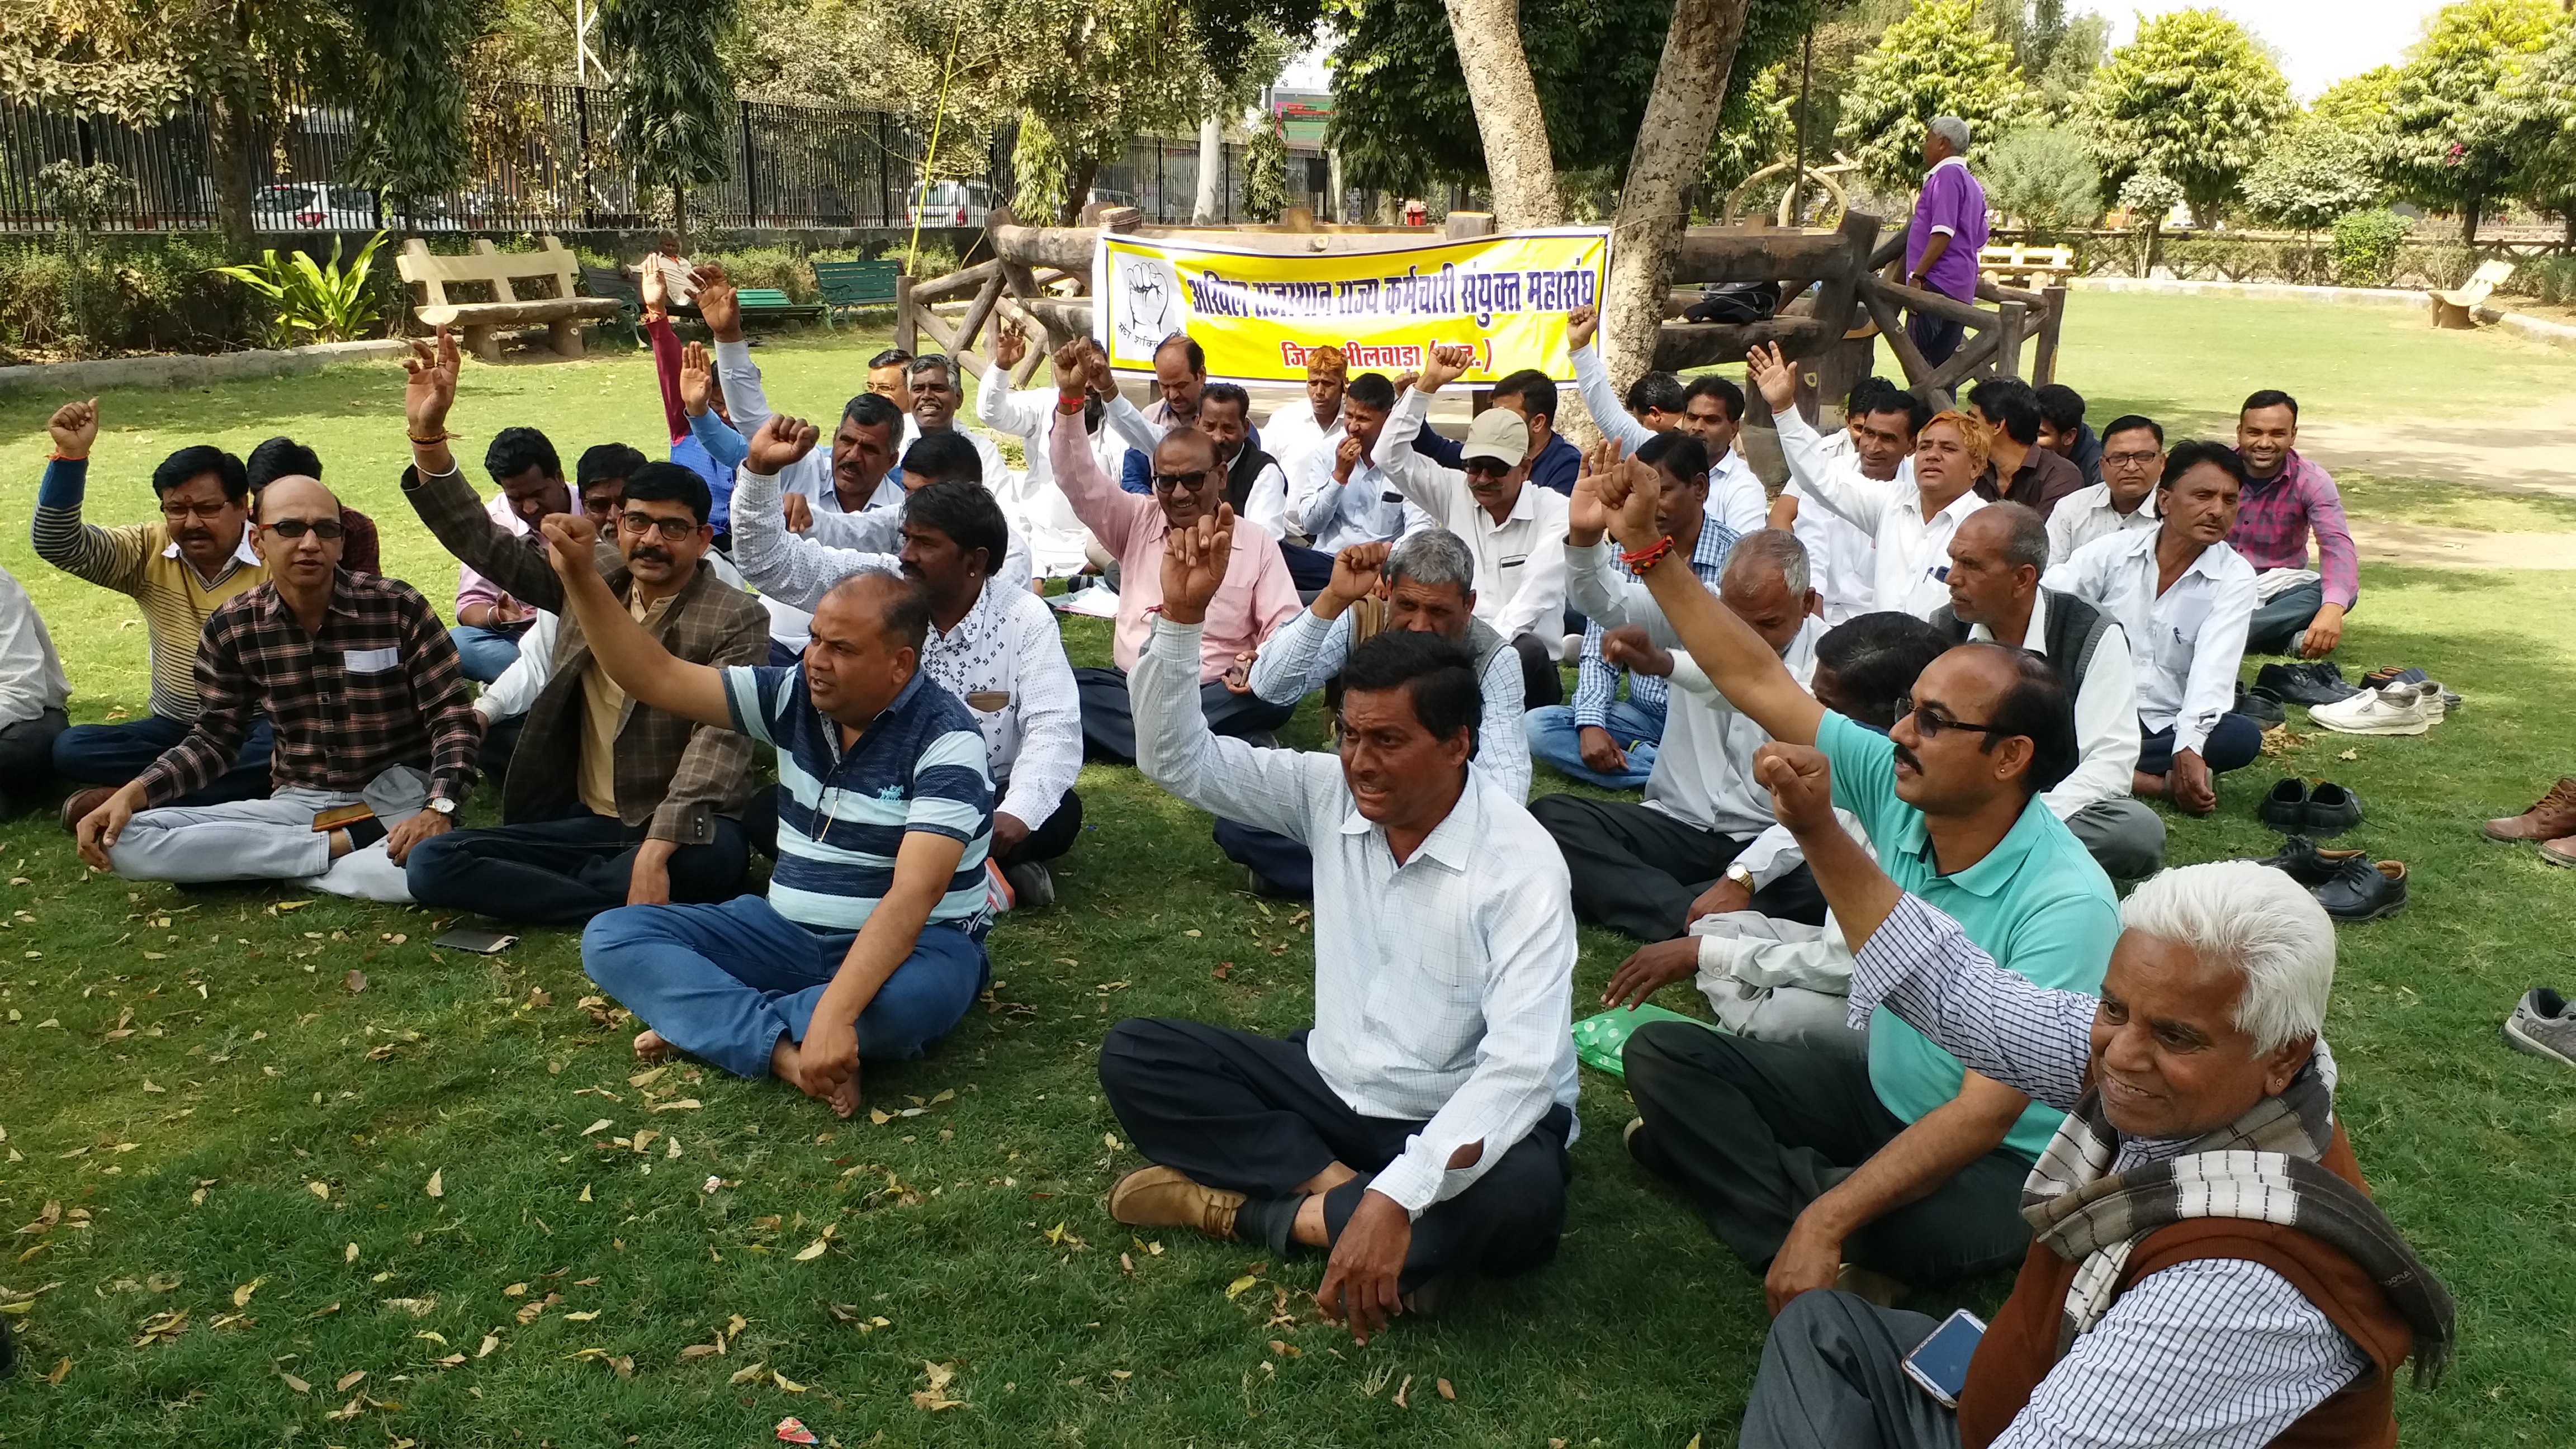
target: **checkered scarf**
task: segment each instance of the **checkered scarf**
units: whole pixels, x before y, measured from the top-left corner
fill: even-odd
[[[2418,1387],[2437,1384],[2454,1354],[2453,1300],[2366,1193],[2319,1164],[2333,1134],[2331,1085],[2313,1059],[2282,1093],[2261,1101],[2230,1125],[2208,1134],[2174,1158],[2111,1173],[2120,1138],[2102,1111],[2098,1089],[2088,1094],[2054,1137],[2025,1184],[2021,1211],[2039,1240],[2079,1267],[2062,1309],[2058,1356],[2107,1312],[2131,1252],[2149,1233],[2184,1220],[2231,1217],[2298,1228],[2347,1254],[2380,1285],[2411,1326]]]

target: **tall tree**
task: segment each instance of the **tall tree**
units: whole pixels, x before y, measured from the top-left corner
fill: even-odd
[[[2089,143],[2113,188],[2141,169],[2157,171],[2181,186],[2196,224],[2213,225],[2273,131],[2295,112],[2288,85],[2278,68],[2241,27],[2216,10],[2173,11],[2142,22],[2132,43],[2113,52],[2095,77],[2082,112]]]
[[[1839,136],[1871,182],[1895,191],[1910,190],[1922,172],[1920,153],[1928,122],[1942,114],[1956,115],[1968,123],[1973,137],[1981,142],[2028,114],[2030,101],[2011,52],[1976,16],[1973,0],[1927,0],[1886,30],[1877,47],[1858,61],[1850,88],[1843,96]]]
[[[2522,159],[2516,149],[2515,114],[2499,97],[2517,84],[2521,68],[2546,46],[2562,17],[2555,0],[2466,0],[2438,11],[2391,87],[2388,178],[2400,194],[2428,206],[2456,209],[2462,220],[2462,240],[2474,244],[2479,218],[2490,202],[2509,196]]]
[[[2548,44],[2499,92],[2514,129],[2514,148],[2521,158],[2520,189],[2536,209],[2559,214],[2570,242],[2576,244],[2576,24],[2562,23],[2554,28]]]
[[[1521,45],[1519,0],[1445,0],[1449,23],[1490,177],[1497,224],[1507,229],[1555,225],[1565,218],[1546,126],[1529,61]]]
[[[466,127],[465,59],[477,37],[477,0],[353,0],[352,15],[364,58],[358,165],[360,178],[376,188],[388,211],[410,222],[424,199],[460,184],[471,168],[473,155]]]
[[[684,251],[688,245],[688,194],[691,189],[729,175],[735,86],[719,60],[718,43],[734,18],[734,0],[602,0],[601,27],[606,59],[618,83],[620,140],[636,166],[640,185],[670,188],[673,243]]]

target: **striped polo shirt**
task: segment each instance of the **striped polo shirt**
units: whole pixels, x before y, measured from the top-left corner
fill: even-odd
[[[729,667],[722,672],[735,729],[777,749],[781,790],[777,856],[768,899],[782,916],[819,931],[857,931],[893,884],[896,855],[907,832],[930,832],[963,842],[963,854],[928,922],[955,926],[980,936],[990,923],[985,869],[994,799],[982,734],[965,704],[918,671],[847,752],[840,745],[840,726],[814,706],[802,667]]]

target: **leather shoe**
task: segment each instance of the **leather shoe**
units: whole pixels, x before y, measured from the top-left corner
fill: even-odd
[[[2287,777],[2278,781],[2258,806],[2258,817],[2263,823],[2286,833],[2303,831],[2306,825],[2309,788],[2304,780],[2296,777]]]
[[[102,805],[115,794],[115,787],[93,786],[75,792],[65,799],[60,810],[60,822],[65,832],[76,832],[79,822]]]
[[[2362,822],[2364,813],[2357,797],[2347,788],[2333,782],[2319,782],[2310,791],[2304,814],[2305,832],[2312,837],[2325,838],[2337,835]]]
[[[2347,698],[2360,691],[2343,681],[2339,667],[2328,661],[2267,664],[2257,671],[2255,686],[2269,690],[2282,701],[2304,705],[2329,704]]]
[[[2371,862],[2365,853],[2343,862],[2325,883],[2312,888],[2312,893],[2333,920],[2356,925],[2384,918],[2402,910],[2407,902],[2407,867],[2400,861]]]
[[[2266,730],[2286,723],[2286,712],[2283,701],[2271,691],[2259,686],[2250,689],[2240,686],[2237,691],[2232,711],[2251,719]]]
[[[1151,1166],[1126,1174],[1112,1189],[1108,1205],[1113,1219],[1129,1226],[1170,1226],[1194,1228],[1218,1240],[1234,1240],[1236,1213],[1246,1199],[1245,1194],[1210,1188],[1167,1166]]]
[[[2367,854],[2361,850],[2321,850],[2307,835],[2293,834],[2286,837],[2280,851],[2271,857],[2259,859],[2255,863],[2281,870],[2303,886],[2313,889],[2332,878],[2346,861]]]
[[[2548,841],[2576,834],[2576,777],[2561,777],[2543,797],[2519,816],[2491,819],[2484,824],[2483,833],[2487,839],[2507,842]]]

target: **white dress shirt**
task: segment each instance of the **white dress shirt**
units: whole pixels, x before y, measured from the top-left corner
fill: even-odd
[[[1873,536],[1831,512],[1792,477],[1782,492],[1800,501],[1792,531],[1809,552],[1810,584],[1821,596],[1824,618],[1830,627],[1874,610],[1875,543]],[[1893,491],[1899,497],[1914,493],[1911,456],[1900,459],[1895,479],[1882,482],[1858,473],[1857,449],[1847,429],[1837,429],[1824,435],[1820,450],[1831,461],[1850,464],[1861,486]]]
[[[1290,518],[1320,552],[1333,553],[1358,544],[1395,541],[1404,535],[1421,515],[1409,516],[1405,499],[1383,467],[1394,425],[1392,412],[1370,456],[1356,462],[1346,483],[1336,481],[1337,452],[1347,432],[1341,423],[1324,433],[1308,456],[1305,478],[1292,486]]]
[[[1404,863],[1394,860],[1384,828],[1359,815],[1336,756],[1258,747],[1210,733],[1200,707],[1199,628],[1158,617],[1130,676],[1139,769],[1148,779],[1203,811],[1296,838],[1315,858],[1314,1025],[1306,1050],[1321,1079],[1356,1113],[1426,1124],[1370,1184],[1414,1215],[1471,1187],[1554,1106],[1576,1109],[1577,1081],[1571,1029],[1571,978],[1578,951],[1567,869],[1550,836],[1492,777],[1471,768],[1461,800]],[[1458,1149],[1481,1142],[1483,1150],[1463,1169],[1446,1165]]]
[[[1257,472],[1247,492],[1242,516],[1259,527],[1274,540],[1283,539],[1287,532],[1288,487],[1285,474],[1276,457],[1265,453],[1271,460]],[[1233,457],[1220,459],[1220,465],[1229,475],[1241,456],[1239,450]],[[1248,438],[1243,446],[1252,446]]]
[[[1596,346],[1589,345],[1570,354],[1580,397],[1604,437],[1620,443],[1625,455],[1632,456],[1657,433],[1637,420],[1626,410]],[[1740,535],[1765,528],[1769,499],[1761,482],[1739,449],[1730,448],[1723,457],[1710,459],[1708,512]]]
[[[1328,621],[1307,608],[1263,642],[1247,679],[1253,694],[1273,704],[1291,704],[1340,673],[1349,658],[1354,615],[1350,610]],[[1525,687],[1518,651],[1502,646],[1488,660],[1479,685],[1483,707],[1474,762],[1516,800],[1527,800],[1532,772],[1527,739],[1519,723],[1526,711]]]
[[[2144,644],[2144,667],[2137,672],[2137,715],[2146,732],[2175,731],[2174,751],[2200,751],[2216,721],[2233,707],[2237,677],[2255,604],[2255,572],[2247,561],[2223,541],[2206,547],[2160,597],[2156,591],[2159,571],[2155,548],[2161,531],[2131,530],[2098,539],[2047,572],[2044,584],[2086,599],[2121,621]]]
[[[1643,793],[1643,805],[1701,830],[1741,840],[1758,836],[1775,824],[1768,789],[1754,782],[1753,755],[1771,737],[1719,694],[1683,690],[1667,694],[1665,730]],[[1680,654],[1681,643],[1643,582],[1622,574],[1614,565],[1615,551],[1606,539],[1592,548],[1569,548],[1569,595],[1574,608],[1605,628],[1639,624],[1654,643]],[[1808,615],[1780,658],[1802,688],[1811,684],[1816,646],[1824,631],[1822,620]]]
[[[2092,803],[2131,796],[2140,750],[2136,677],[2130,648],[2118,611],[2105,608],[2112,621],[2098,640],[2073,703],[2079,761],[2067,778],[2041,796],[2051,811],[2063,822]],[[2035,654],[2047,655],[2049,584],[2036,592],[2021,647]],[[1970,626],[1970,640],[1991,643],[1995,637],[1985,623]]]
[[[1568,498],[1524,480],[1511,510],[1499,524],[1472,494],[1464,471],[1445,467],[1414,451],[1412,441],[1428,407],[1428,396],[1418,386],[1408,392],[1391,415],[1379,442],[1379,467],[1403,496],[1435,526],[1461,537],[1474,559],[1475,614],[1508,642],[1528,633],[1551,641],[1561,636],[1565,594],[1565,540],[1568,524]]]
[[[1793,409],[1776,418],[1777,430],[1792,478],[1814,501],[1872,536],[1875,545],[1873,599],[1877,609],[1904,611],[1926,619],[1949,602],[1947,547],[1959,523],[1987,502],[1970,489],[1927,519],[1922,512],[1919,488],[1904,491],[1864,478],[1855,460],[1838,464],[1824,456],[1820,435]]]
[[[1720,458],[1711,460],[1707,511],[1741,535],[1767,527],[1769,496],[1760,479],[1740,450],[1732,447]]]
[[[812,538],[788,532],[780,505],[781,476],[755,473],[745,465],[736,472],[732,562],[761,594],[772,615],[772,640],[800,652],[810,637],[811,610],[837,581],[859,571],[900,572],[902,507],[872,508],[860,515],[835,515],[829,525],[818,512]],[[1013,530],[1003,559],[995,566],[991,579],[1019,592],[1030,593],[1032,566],[1025,542]]]
[[[2124,515],[2113,506],[2108,484],[2096,483],[2062,497],[2047,518],[2050,565],[2062,564],[2079,549],[2101,537],[2132,530],[2155,531],[2161,522],[2155,503],[2156,493],[2151,490],[2135,509]]]
[[[757,365],[751,360],[747,343],[717,341],[713,348],[717,374],[737,431],[748,440],[771,415]],[[779,475],[780,492],[805,496],[814,515],[845,513],[833,473],[828,441],[837,427],[837,416],[814,447]],[[771,616],[773,641],[786,648],[800,650],[810,635],[810,614],[766,596],[762,602]],[[901,507],[905,493],[895,471],[889,469],[861,511]],[[733,527],[739,530],[741,506],[737,498],[733,510]],[[899,460],[903,437],[890,438]]]
[[[66,707],[69,685],[46,625],[21,584],[4,568],[0,568],[0,723],[14,723],[35,719],[46,710]]]
[[[1014,529],[1027,540],[1034,568],[1045,578],[1069,577],[1085,570],[1091,538],[1054,482],[1046,441],[1059,394],[1055,388],[1012,389],[1005,369],[996,368],[977,386],[975,417],[986,426],[1021,438],[1027,469],[1006,474],[1004,481],[986,480]],[[1094,439],[1094,452],[1112,472],[1116,455],[1123,452],[1123,442],[1104,426]]]
[[[1280,405],[1260,425],[1260,444],[1279,466],[1286,480],[1304,478],[1313,449],[1330,426],[1339,424],[1338,412],[1330,424],[1318,423],[1311,402],[1300,396]]]

